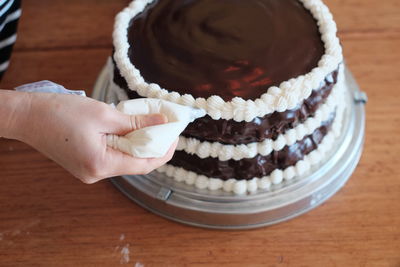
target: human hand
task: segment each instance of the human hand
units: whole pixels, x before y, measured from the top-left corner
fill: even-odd
[[[125,174],[145,174],[162,165],[171,159],[177,144],[177,140],[163,158],[144,159],[136,158],[113,149],[107,146],[106,139],[107,134],[125,135],[133,130],[153,125],[166,123],[166,117],[161,114],[131,116],[124,114],[101,102],[80,96],[42,93],[23,93],[28,104],[25,113],[25,117],[20,118],[18,125],[24,125],[17,136],[20,140],[29,144],[60,165],[85,183],[93,183],[105,178]]]

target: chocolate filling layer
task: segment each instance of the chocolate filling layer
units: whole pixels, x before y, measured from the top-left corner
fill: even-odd
[[[158,83],[161,87],[184,94],[190,94],[196,97],[207,97],[217,94],[227,101],[237,96],[247,99],[257,99],[271,86],[278,85],[282,82],[309,72],[316,67],[325,50],[316,22],[309,11],[297,0],[160,0],[156,0],[131,21],[131,26],[128,30],[129,54],[130,59],[148,83]]]
[[[295,165],[298,161],[302,160],[304,156],[316,149],[330,129],[334,120],[335,114],[333,114],[331,119],[325,122],[316,130],[310,135],[290,146],[287,146],[280,151],[275,151],[265,157],[259,154],[253,158],[236,161],[235,160],[221,161],[215,158],[208,158],[202,159],[196,155],[191,155],[181,151],[177,151],[169,164],[177,167],[181,167],[185,169],[208,177],[219,178],[225,180],[232,178],[239,180],[247,179],[248,180],[254,177],[261,177],[266,176],[276,169],[286,169],[287,167]]]

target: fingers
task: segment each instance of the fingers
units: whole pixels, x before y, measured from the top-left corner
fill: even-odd
[[[166,155],[160,158],[152,158],[148,159],[136,158],[129,155],[113,149],[107,146],[102,165],[95,162],[90,164],[90,168],[84,171],[85,175],[79,175],[75,174],[80,180],[87,184],[92,184],[97,182],[106,178],[123,175],[133,175],[146,174],[163,165],[171,159],[173,155],[178,143],[178,138],[171,146]]]
[[[114,119],[113,117],[112,129],[110,129],[108,133],[120,135],[124,135],[135,130],[151,126],[167,123],[168,121],[166,116],[162,114],[158,114],[136,115],[127,115],[120,112],[116,111]]]
[[[131,131],[155,125],[163,124],[167,122],[167,117],[163,114],[150,114],[146,115],[131,115],[129,116],[131,125]]]
[[[142,174],[146,174],[163,165],[168,162],[172,158],[178,143],[177,139],[171,146],[166,155],[160,158],[152,158],[148,159],[136,158],[124,153],[115,150],[111,148],[107,148],[107,157],[110,163],[109,166],[113,169],[111,170],[112,176]]]

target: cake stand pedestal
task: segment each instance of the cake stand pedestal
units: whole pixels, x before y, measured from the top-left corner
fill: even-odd
[[[309,173],[288,183],[284,182],[268,191],[261,191],[251,195],[237,196],[226,192],[202,190],[176,182],[171,178],[155,171],[147,175],[128,175],[112,178],[111,182],[123,193],[132,200],[143,207],[159,215],[178,222],[200,227],[222,229],[247,229],[260,227],[282,222],[302,214],[316,207],[334,195],[346,182],[350,177],[357,165],[361,156],[365,132],[365,112],[364,105],[367,100],[366,94],[361,92],[350,71],[346,68],[345,72],[347,89],[346,98],[348,102],[341,136],[337,142],[336,150],[331,152],[326,161],[311,169]],[[106,66],[100,74],[94,88],[92,97],[98,100],[110,103],[117,100],[114,92],[109,89],[109,71]]]

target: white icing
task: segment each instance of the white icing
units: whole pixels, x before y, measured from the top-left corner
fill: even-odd
[[[189,185],[193,185],[195,183],[197,176],[196,174],[192,172],[193,173],[189,173],[187,176],[183,176],[187,178],[186,179],[184,178],[182,178],[186,180],[185,181],[185,183]]]
[[[271,182],[269,178],[268,177],[264,177],[260,179],[257,179],[257,184],[259,189],[264,190],[269,190],[271,186],[272,183]]]
[[[218,96],[212,96],[207,99],[201,98],[195,98],[189,95],[181,95],[176,92],[169,92],[155,84],[149,84],[145,82],[139,71],[131,62],[128,56],[129,45],[127,32],[130,20],[144,10],[145,6],[155,0],[134,0],[130,5],[117,15],[114,28],[113,39],[115,50],[114,59],[119,69],[121,74],[127,82],[129,87],[143,97],[157,98],[206,110],[207,114],[216,120],[221,119],[232,119],[236,121],[250,121],[257,117],[261,117],[276,111],[282,112],[294,107],[305,99],[310,95],[313,88],[318,88],[325,77],[336,69],[343,59],[342,53],[342,49],[336,34],[337,32],[336,25],[329,10],[321,0],[299,0],[311,13],[317,21],[321,35],[325,48],[325,54],[318,63],[318,67],[314,68],[310,73],[298,77],[282,83],[277,87],[266,88],[266,92],[259,98],[255,100],[244,100],[243,98],[237,97],[229,101],[225,101]]]
[[[258,182],[257,178],[253,178],[252,180],[247,181],[247,190],[249,193],[253,193],[257,191],[258,189]]]
[[[205,176],[201,175],[199,176],[198,176],[195,182],[195,186],[200,189],[206,189],[209,185],[209,181],[212,179]]]
[[[222,188],[223,184],[223,181],[221,179],[217,179],[211,178],[209,180],[208,189],[212,191],[218,190]]]
[[[247,191],[247,182],[246,180],[242,180],[238,181],[238,179],[233,185],[233,192],[237,195],[242,195],[246,193]]]
[[[271,173],[270,178],[271,182],[275,185],[280,184],[283,180],[283,172],[280,170],[277,169],[275,170]]]
[[[223,182],[223,190],[226,192],[232,192],[234,187],[234,185],[236,182],[236,180],[234,179],[230,179],[228,180]],[[220,180],[222,181],[221,178]]]
[[[296,175],[296,171],[294,167],[293,166],[286,168],[283,172],[283,177],[286,179],[284,180],[289,180],[293,179]],[[315,162],[312,164],[316,164],[319,162]]]
[[[309,171],[312,166],[316,165],[325,160],[327,151],[330,151],[335,143],[335,140],[340,134],[342,126],[343,115],[345,110],[345,101],[342,101],[340,106],[338,108],[337,114],[333,123],[332,128],[319,144],[317,149],[305,156],[293,166],[291,166],[283,170],[275,169],[269,176],[258,178],[256,177],[248,181],[242,180],[230,179],[226,181],[216,178],[209,178],[184,169],[179,167],[175,167],[167,164],[157,169],[158,172],[164,173],[168,176],[172,177],[176,180],[183,181],[190,185],[194,184],[197,188],[202,189],[217,190],[221,189],[227,192],[233,192],[234,194],[241,195],[248,193],[253,193],[259,190],[270,190],[271,186],[280,184],[285,181],[289,181],[305,174]]]

